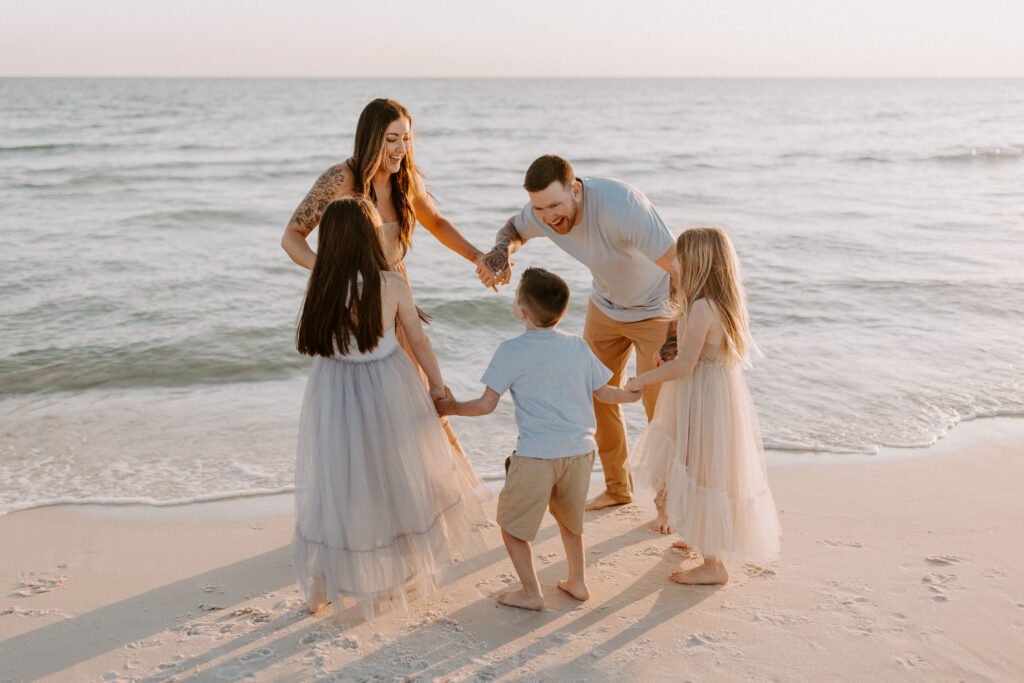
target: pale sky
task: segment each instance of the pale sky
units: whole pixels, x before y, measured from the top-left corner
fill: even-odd
[[[0,76],[384,77],[1024,77],[1024,0],[587,0],[512,0],[500,3],[481,0],[0,0]]]

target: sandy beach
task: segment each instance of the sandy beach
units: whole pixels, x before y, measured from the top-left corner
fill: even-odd
[[[548,605],[541,613],[496,606],[494,595],[517,583],[495,527],[486,530],[489,551],[454,567],[452,579],[439,593],[413,602],[410,610],[366,622],[342,604],[312,617],[306,613],[290,568],[291,498],[279,496],[166,508],[80,506],[41,508],[0,517],[0,681],[341,680],[928,680],[1021,680],[1024,676],[1024,513],[1024,420],[994,419],[962,424],[936,446],[910,458],[905,450],[855,462],[789,462],[769,467],[784,530],[782,558],[770,567],[730,566],[731,582],[721,587],[682,587],[667,581],[671,570],[697,561],[648,529],[653,509],[645,502],[588,514],[585,536],[592,600],[579,604],[554,587],[566,570],[556,529],[548,516],[535,549]]]

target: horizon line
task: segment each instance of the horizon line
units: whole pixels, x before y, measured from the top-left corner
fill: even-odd
[[[463,75],[434,75],[404,76],[392,75],[370,76],[350,76],[342,75],[320,76],[298,75],[162,75],[63,74],[27,75],[23,74],[0,74],[0,78],[21,79],[146,79],[241,80],[477,80],[526,80],[549,81],[582,80],[838,80],[1024,80],[1024,75],[1014,76],[927,76],[920,75],[802,76],[771,75],[751,76],[710,76],[657,75],[646,76],[630,75],[608,76],[537,76],[519,75],[497,76]]]

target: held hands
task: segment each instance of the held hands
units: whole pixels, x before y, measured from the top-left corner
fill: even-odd
[[[452,414],[456,401],[448,386],[444,386],[440,393],[433,391],[431,393],[431,397],[434,403],[434,406],[439,416],[443,416]]]
[[[665,342],[659,351],[655,352],[653,360],[655,368],[659,367],[665,363],[675,359],[677,355],[677,340],[673,335]]]
[[[510,262],[508,248],[503,246],[495,246],[491,251],[481,256],[477,261],[476,273],[483,285],[497,292],[497,286],[508,284],[511,279],[511,268],[514,264]]]
[[[623,388],[623,390],[637,396],[631,400],[635,401],[639,399],[646,391],[648,387],[640,382],[636,376],[628,379]]]

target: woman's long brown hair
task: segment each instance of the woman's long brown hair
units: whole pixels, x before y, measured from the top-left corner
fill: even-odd
[[[730,239],[721,229],[713,227],[696,227],[684,231],[676,241],[676,251],[680,269],[679,305],[684,319],[689,313],[694,302],[701,298],[706,298],[715,305],[724,329],[726,345],[729,352],[742,362],[748,362],[750,351],[757,349],[751,336],[746,294],[741,275],[739,261]]]
[[[383,332],[381,292],[381,272],[390,270],[379,238],[379,216],[371,203],[363,198],[347,197],[330,202],[320,221],[316,261],[308,282],[296,334],[296,345],[299,352],[306,355],[331,357],[336,353],[346,354],[353,338],[359,351],[365,353],[375,348]]]
[[[372,178],[382,162],[386,128],[397,119],[406,118],[412,130],[412,119],[407,109],[399,103],[389,99],[375,99],[363,109],[357,124],[352,159],[355,175],[355,192],[369,197],[372,202],[378,202],[372,182]],[[414,161],[413,146],[410,142],[397,172],[391,175],[391,199],[400,224],[399,239],[404,256],[409,247],[415,220],[413,205],[415,174],[422,176]]]

